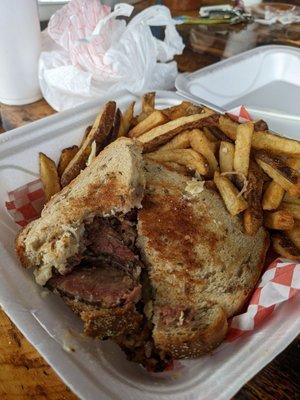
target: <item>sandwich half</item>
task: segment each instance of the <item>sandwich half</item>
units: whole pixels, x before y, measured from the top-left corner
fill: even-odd
[[[16,250],[23,267],[33,267],[37,283],[44,285],[59,293],[75,313],[79,314],[85,324],[85,331],[89,336],[108,337],[126,330],[134,329],[141,319],[141,314],[135,310],[141,296],[140,274],[142,265],[135,251],[135,219],[136,211],[141,205],[145,183],[141,147],[130,139],[120,138],[105,148],[88,168],[82,171],[80,175],[47,203],[40,218],[27,225],[19,234],[16,241]]]
[[[143,262],[147,266],[152,295],[146,308],[150,310],[148,317],[152,324],[152,336],[156,349],[171,354],[173,358],[190,358],[197,357],[212,350],[224,339],[227,331],[227,319],[240,311],[252,292],[261,274],[269,242],[268,235],[264,228],[260,228],[256,235],[250,236],[244,233],[242,222],[238,216],[232,217],[227,211],[221,198],[218,193],[205,187],[204,182],[198,182],[192,179],[170,171],[158,164],[146,163],[145,170],[147,184],[141,208],[138,213],[138,238],[137,242]]]

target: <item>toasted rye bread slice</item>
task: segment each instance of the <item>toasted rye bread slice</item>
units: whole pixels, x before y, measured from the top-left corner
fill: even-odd
[[[145,181],[142,167],[143,163],[140,146],[132,140],[127,138],[120,138],[104,149],[84,171],[59,193],[52,197],[45,207],[40,218],[30,223],[21,231],[16,240],[16,250],[23,267],[36,267],[36,281],[43,286],[52,276],[52,269],[56,269],[61,274],[65,274],[68,270],[68,259],[75,256],[83,250],[82,238],[84,233],[84,223],[96,216],[109,216],[118,213],[127,213],[133,208],[140,207],[144,189]]]
[[[181,357],[196,357],[205,351],[209,351],[218,344],[227,331],[226,322],[222,316],[224,312],[226,319],[239,312],[253,290],[261,274],[269,242],[267,232],[261,227],[254,236],[249,236],[244,233],[242,223],[238,216],[232,218],[227,211],[218,193],[204,187],[202,192],[192,196],[184,190],[191,179],[170,171],[159,165],[146,163],[146,194],[142,202],[143,207],[138,214],[138,244],[144,263],[148,266],[150,279],[154,292],[154,323],[160,319],[157,314],[162,306],[168,305],[173,308],[183,304],[187,310],[193,309],[196,316],[200,310],[202,318],[197,322],[199,327],[197,336],[192,332],[191,325],[179,322],[173,329],[174,343],[170,331],[170,327],[159,324],[154,328],[153,335],[156,345],[165,350],[165,346]],[[194,345],[185,346],[189,331]],[[203,312],[203,304],[209,304],[207,315]]]

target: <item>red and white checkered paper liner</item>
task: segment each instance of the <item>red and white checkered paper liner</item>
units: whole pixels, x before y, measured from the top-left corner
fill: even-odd
[[[248,305],[247,311],[232,318],[229,322],[229,328],[226,340],[230,342],[235,340],[243,334],[252,331],[282,303],[288,300],[297,294],[300,290],[300,264],[293,261],[279,258],[270,264],[261,278],[257,287],[253,293]],[[45,197],[42,182],[38,179],[8,193],[9,201],[5,203],[7,210],[17,224],[23,227],[31,221],[39,217],[45,201]],[[251,117],[243,105],[230,111],[230,115],[239,122],[245,122],[251,120]]]

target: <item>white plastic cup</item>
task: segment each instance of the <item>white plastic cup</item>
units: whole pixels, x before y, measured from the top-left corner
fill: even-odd
[[[38,61],[41,50],[41,36],[37,5],[36,0],[0,0],[0,102],[11,105],[18,105],[31,103],[38,100],[42,97],[39,86],[38,77]]]

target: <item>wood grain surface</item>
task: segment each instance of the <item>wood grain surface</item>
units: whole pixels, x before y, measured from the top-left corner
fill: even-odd
[[[63,383],[53,370],[44,360],[29,342],[23,336],[5,314],[1,309],[0,317],[0,400],[27,400],[31,399],[38,400],[74,400],[78,398]]]

